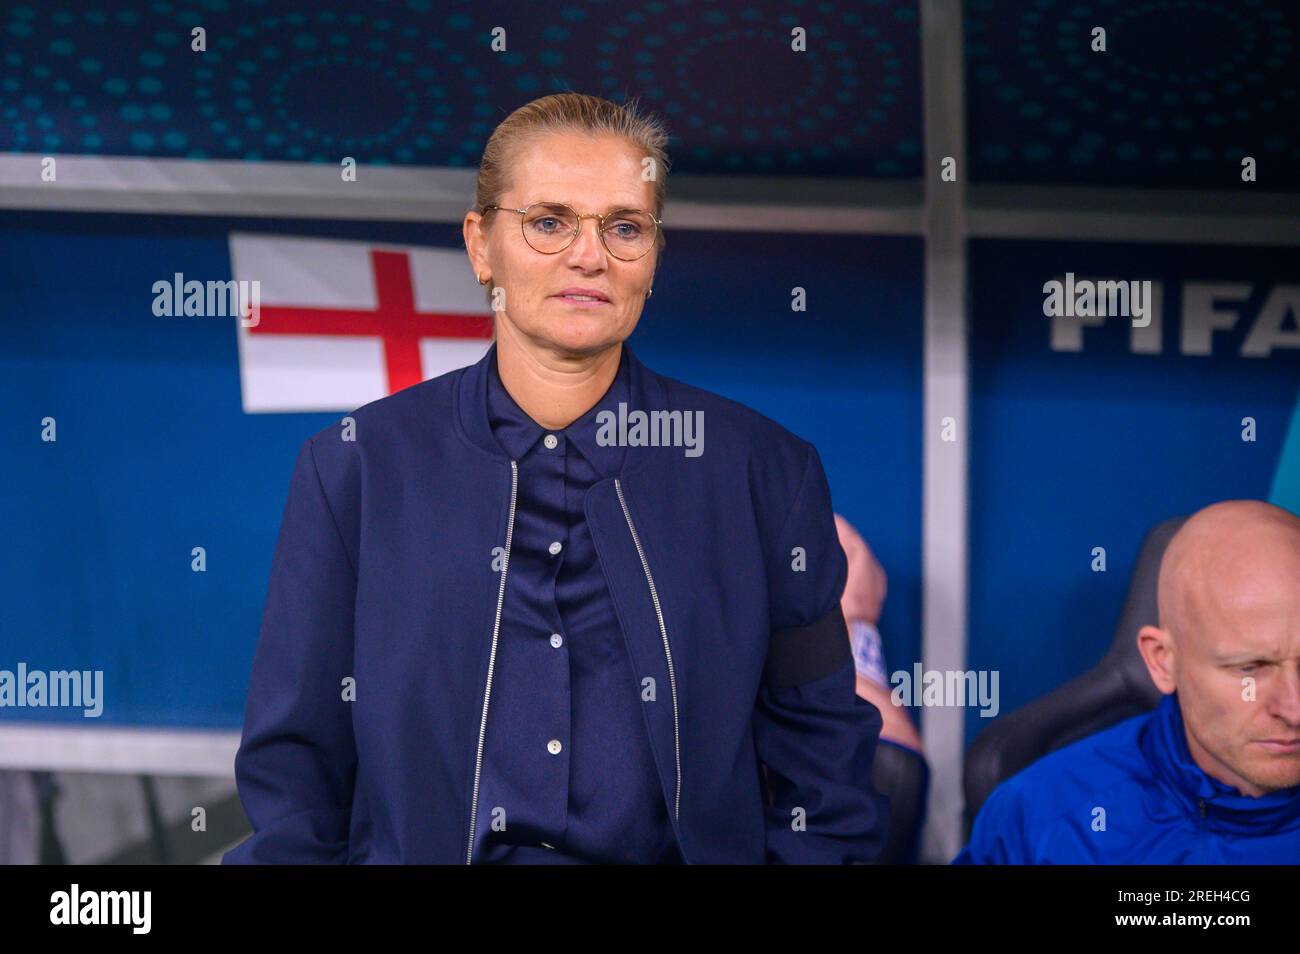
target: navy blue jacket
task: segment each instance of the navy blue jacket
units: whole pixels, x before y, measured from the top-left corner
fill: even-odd
[[[487,362],[496,359],[492,349],[481,361],[368,404],[308,439],[300,449],[278,539],[235,768],[239,794],[255,833],[224,856],[225,863],[471,863],[485,737],[492,727],[492,675],[505,596],[517,490],[517,468],[493,438],[486,411]],[[652,373],[629,352],[631,411],[703,411],[706,440],[699,457],[672,446],[628,446],[620,476],[599,481],[586,493],[585,511],[635,674],[658,688],[642,709],[657,774],[686,863],[844,863],[873,861],[884,845],[888,807],[871,782],[881,714],[855,694],[855,674],[840,604],[846,573],[823,469],[815,448],[768,419],[729,400]]]
[[[1247,796],[1206,774],[1191,758],[1176,694],[1168,694],[1152,712],[1129,719],[1047,755],[997,787],[978,813],[970,842],[954,860],[954,864],[1300,864],[1300,785],[1255,798]]]

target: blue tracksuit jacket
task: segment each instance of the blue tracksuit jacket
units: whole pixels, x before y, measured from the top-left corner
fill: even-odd
[[[977,815],[970,841],[953,863],[1054,864],[1300,864],[1300,785],[1254,799],[1203,773],[1190,756],[1176,694],[1169,694],[1151,713],[1136,716],[1047,755],[997,787]]]
[[[225,863],[474,863],[472,833],[478,812],[484,742],[498,708],[525,702],[491,693],[518,488],[517,468],[492,437],[485,405],[489,351],[481,362],[368,404],[305,441],[297,458],[275,554],[236,764],[237,788],[255,833],[225,855]],[[638,685],[657,687],[640,711],[683,859],[688,863],[844,863],[872,861],[884,845],[888,807],[870,779],[881,714],[855,694],[855,674],[840,605],[847,564],[837,539],[826,478],[815,448],[751,409],[646,370],[630,352],[630,411],[703,411],[704,453],[688,457],[681,446],[628,446],[621,474],[595,483],[586,494],[585,511]]]

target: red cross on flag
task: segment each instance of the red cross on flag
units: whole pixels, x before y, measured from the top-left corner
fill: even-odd
[[[232,233],[230,243],[233,278],[238,282],[259,282],[257,318],[236,321],[244,412],[348,411],[426,379],[477,362],[491,345],[492,317],[463,250],[241,233]]]

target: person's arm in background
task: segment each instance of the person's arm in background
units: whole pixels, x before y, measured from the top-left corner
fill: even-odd
[[[923,754],[922,740],[906,708],[893,705],[877,626],[887,591],[887,575],[865,540],[845,518],[835,513],[836,532],[847,559],[847,576],[841,603],[848,626],[856,671],[856,693],[880,710],[882,717],[881,738],[901,745]]]
[[[752,719],[756,749],[763,766],[772,804],[766,805],[767,863],[824,864],[863,863],[874,861],[883,848],[888,828],[888,804],[872,784],[872,766],[881,724],[879,711],[854,693],[855,676],[840,599],[846,574],[845,556],[837,541],[826,478],[816,450],[809,445],[802,477],[770,559],[768,583],[772,633],[766,668]]]
[[[343,680],[352,675],[356,572],[318,472],[312,439],[306,440],[298,455],[276,547],[260,635],[253,666],[242,738],[235,762],[238,793],[255,833],[224,855],[223,863],[347,863],[351,806],[356,764],[350,703],[344,697]]]
[[[849,635],[856,671],[856,693],[881,711],[883,723],[873,768],[873,781],[890,802],[890,825],[888,841],[879,861],[889,864],[911,864],[919,859],[921,834],[928,804],[930,774],[920,737],[906,707],[895,704],[888,689],[887,663],[877,627],[887,590],[887,576],[866,541],[848,521],[836,513],[836,527],[840,543],[845,552],[848,569],[841,605],[849,627]]]

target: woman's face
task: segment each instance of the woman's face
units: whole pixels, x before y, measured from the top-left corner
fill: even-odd
[[[484,216],[468,212],[463,230],[472,265],[479,276],[491,275],[491,285],[504,290],[503,310],[497,311],[497,337],[533,349],[569,356],[598,353],[628,338],[634,329],[653,280],[658,252],[657,247],[633,262],[611,256],[599,237],[596,218],[582,218],[580,235],[564,250],[546,255],[527,245],[520,226],[521,214],[509,211],[493,211]],[[553,134],[532,142],[512,163],[509,187],[498,203],[504,208],[522,208],[539,201],[560,202],[585,216],[627,208],[654,211],[654,182],[642,180],[642,155],[620,137]],[[609,301],[594,305],[566,300],[559,294],[574,287],[596,290]]]

